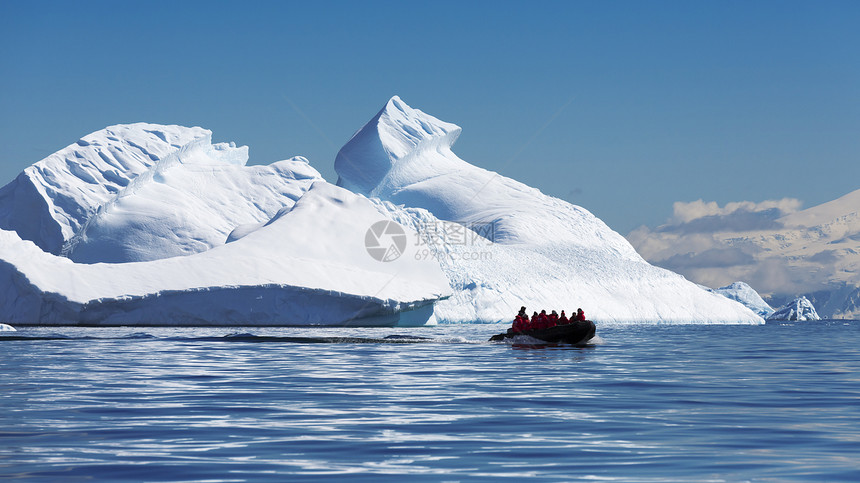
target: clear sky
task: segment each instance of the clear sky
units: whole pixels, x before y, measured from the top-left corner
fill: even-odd
[[[0,0],[0,186],[28,165],[107,125],[140,121],[200,126],[213,130],[215,140],[250,145],[251,163],[260,164],[303,154],[330,181],[336,180],[332,163],[340,146],[396,93],[413,106],[464,128],[454,150],[462,158],[587,208],[623,234],[640,225],[656,226],[669,218],[674,201],[758,201],[794,197],[811,206],[860,188],[860,1],[638,1],[274,2],[158,1],[136,2],[53,2]]]

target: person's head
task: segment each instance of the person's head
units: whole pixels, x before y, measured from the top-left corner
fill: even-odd
[[[542,310],[541,313],[541,315],[546,315],[546,311],[544,310]]]
[[[552,315],[558,315],[556,311],[554,310],[550,313],[552,313]]]
[[[537,317],[538,315],[539,314],[535,311],[534,313],[533,311],[533,317]]]
[[[520,312],[524,312],[522,313],[526,312],[526,308],[527,307],[523,306],[520,308]]]
[[[565,315],[565,311],[563,309],[561,312],[562,317],[563,316]]]
[[[580,308],[578,308],[577,311],[577,313],[581,313],[584,311]]]

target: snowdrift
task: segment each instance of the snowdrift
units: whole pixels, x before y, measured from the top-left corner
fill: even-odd
[[[447,322],[509,321],[523,304],[530,310],[552,309],[572,311],[583,307],[591,319],[603,322],[659,321],[677,323],[763,323],[763,319],[739,303],[707,291],[669,271],[652,266],[643,260],[628,242],[585,209],[551,197],[514,180],[474,166],[457,157],[451,149],[462,129],[408,106],[396,96],[343,146],[335,161],[338,185],[381,201],[377,206],[389,217],[422,233],[426,250],[438,260],[453,289],[453,297],[436,304],[436,319]]]
[[[400,258],[382,263],[369,255],[364,245],[368,227],[383,219],[368,200],[324,182],[318,182],[290,208],[282,210],[270,223],[234,242],[196,254],[146,262],[115,264],[81,264],[43,251],[30,241],[22,241],[13,231],[0,231],[0,280],[5,293],[0,300],[0,313],[3,321],[14,325],[417,325],[432,322],[432,303],[450,293],[446,279],[433,261],[417,260],[410,245]],[[418,236],[407,230],[406,236]]]

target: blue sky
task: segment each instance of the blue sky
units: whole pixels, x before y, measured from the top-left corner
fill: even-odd
[[[454,152],[469,162],[496,171],[587,208],[623,234],[642,224],[655,226],[670,217],[673,201],[757,201],[794,197],[811,206],[860,188],[860,2],[730,2],[379,2],[49,2],[0,0],[0,185],[30,164],[106,125],[139,121],[200,126],[213,130],[215,140],[250,145],[251,163],[266,163],[302,154],[332,182],[335,152],[396,93],[413,106],[464,128]]]

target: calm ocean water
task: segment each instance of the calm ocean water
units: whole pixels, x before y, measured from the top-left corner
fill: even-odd
[[[471,325],[413,329],[359,329],[25,328],[0,335],[0,478],[51,481],[301,481],[305,480],[480,481],[508,479],[658,481],[860,481],[860,322],[828,321],[747,326],[598,326],[599,342],[588,347],[527,347],[483,342],[502,326]]]

